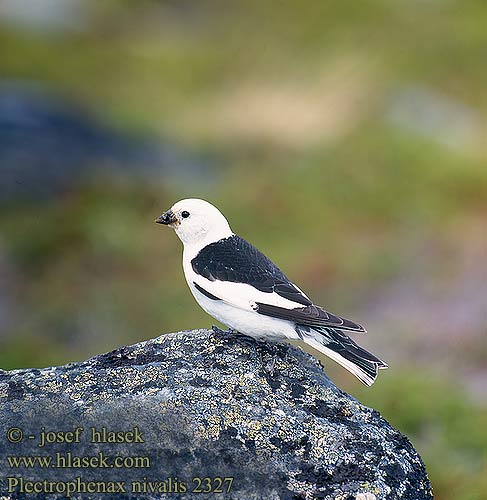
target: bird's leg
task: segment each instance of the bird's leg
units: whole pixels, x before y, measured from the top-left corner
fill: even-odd
[[[258,345],[258,340],[249,335],[244,334],[236,330],[232,329],[231,330],[232,336],[248,346],[249,347],[254,348]]]
[[[242,335],[244,335],[234,329],[230,328],[223,330],[217,326],[216,325],[212,325],[212,331],[216,333],[223,333],[235,335],[235,334]]]
[[[285,357],[289,349],[289,344],[277,341],[278,340],[267,340],[263,345],[264,348],[269,356],[269,358],[264,364],[262,353],[261,354],[261,358],[264,370],[272,376],[274,375],[275,366],[277,361]]]
[[[228,330],[223,330],[216,326],[217,325],[212,325],[212,331],[215,333],[228,335],[234,338],[237,338],[243,342],[248,344],[252,346],[255,346],[255,342],[256,342],[254,338],[248,335],[242,333],[234,329],[230,328],[226,329]]]
[[[238,338],[242,342],[246,344],[250,347],[256,347],[257,345],[261,345],[261,349],[257,349],[261,363],[265,371],[272,376],[274,373],[274,369],[276,361],[277,355],[275,352],[270,352],[275,350],[269,347],[271,346],[265,346],[266,342],[261,342],[257,339],[249,335],[244,334],[235,329],[229,328],[226,330],[221,330],[217,325],[212,325],[212,331],[218,334],[225,334],[230,335],[234,338]],[[264,361],[264,355],[263,357],[262,347],[269,352],[270,358],[268,361]]]

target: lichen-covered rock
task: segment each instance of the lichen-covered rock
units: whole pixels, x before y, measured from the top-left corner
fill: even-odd
[[[270,344],[223,332],[197,330],[166,335],[77,363],[51,368],[0,372],[0,498],[167,498],[276,499],[401,499],[419,500],[432,498],[431,488],[422,461],[406,437],[389,425],[379,414],[336,388],[313,357],[287,344]]]

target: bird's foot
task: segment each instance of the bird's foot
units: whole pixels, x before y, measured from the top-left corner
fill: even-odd
[[[234,336],[238,335],[239,336],[246,336],[234,329],[230,328],[223,330],[217,326],[216,325],[212,325],[212,330],[214,333],[225,334]]]
[[[229,330],[234,338],[238,340],[240,342],[246,345],[250,348],[255,348],[258,342],[258,340],[254,338],[253,337],[242,333],[236,330]]]
[[[276,363],[277,363],[285,358],[290,347],[288,343],[271,340],[262,343],[262,348],[260,352],[261,363],[265,372],[271,376],[273,376],[276,370]]]

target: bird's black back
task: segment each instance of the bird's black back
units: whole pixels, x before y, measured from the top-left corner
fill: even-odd
[[[236,235],[231,236],[210,244],[203,248],[191,262],[194,272],[211,281],[217,280],[251,285],[259,291],[267,293],[276,293],[282,297],[303,305],[311,305],[312,303],[285,275],[271,260],[246,240]]]

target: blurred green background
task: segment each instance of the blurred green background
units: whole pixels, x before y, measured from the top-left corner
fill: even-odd
[[[214,322],[195,305],[182,276],[180,242],[172,232],[153,223],[154,218],[182,197],[202,197],[221,207],[235,230],[265,252],[320,304],[366,325],[370,334],[357,340],[391,364],[369,390],[331,361],[324,360],[327,372],[339,386],[374,408],[409,437],[426,462],[436,499],[474,500],[487,498],[487,13],[487,2],[470,0],[270,1],[175,1],[1,0],[0,15],[0,367],[5,369],[62,364],[172,331],[209,326]]]

